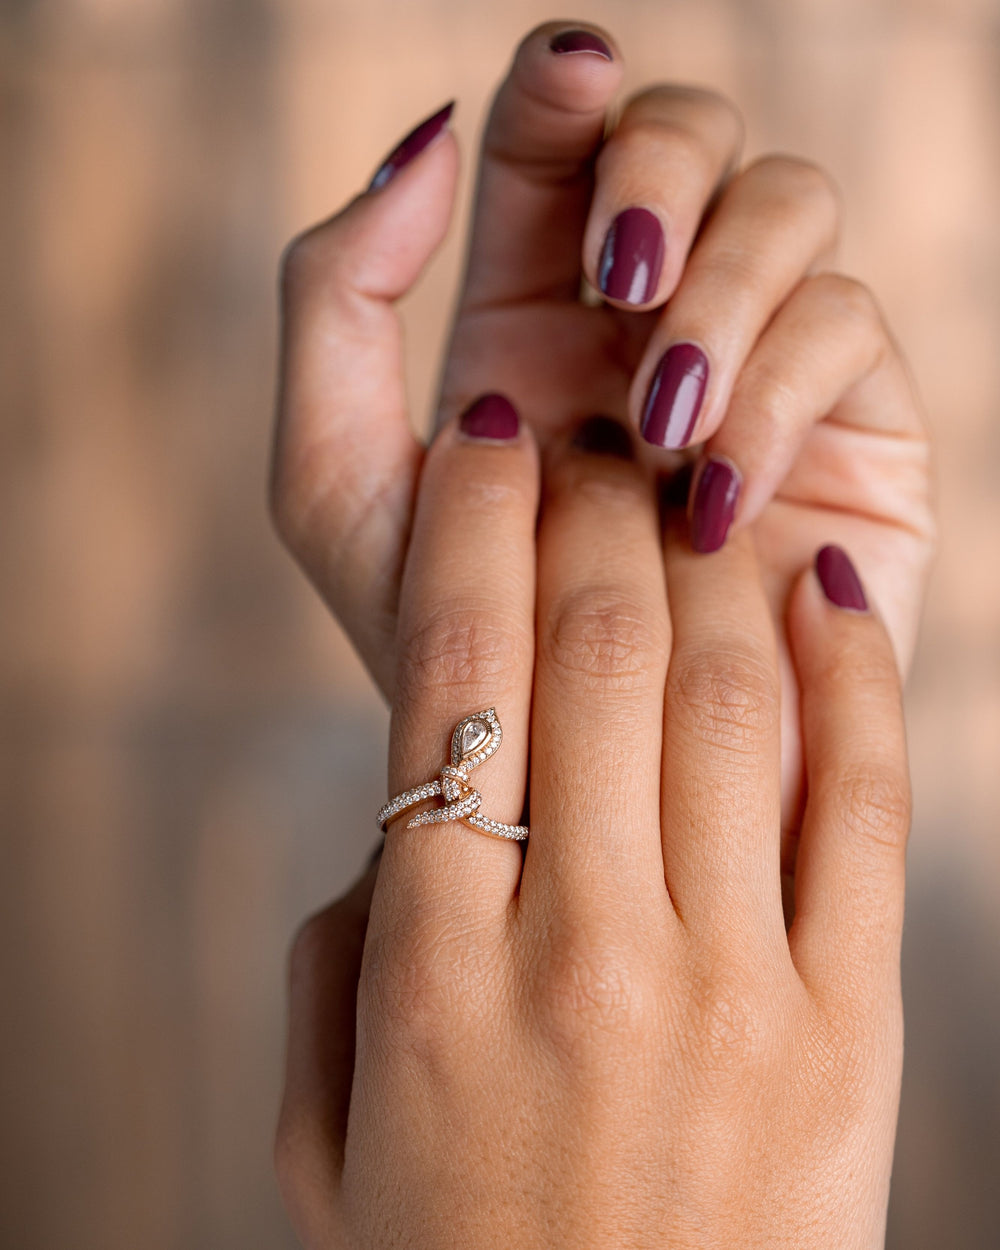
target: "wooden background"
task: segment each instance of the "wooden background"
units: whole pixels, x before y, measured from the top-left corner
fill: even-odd
[[[270,1147],[280,1077],[285,946],[298,919],[345,885],[372,846],[371,813],[383,797],[385,714],[340,635],[268,531],[263,490],[273,387],[274,273],[283,240],[354,193],[400,134],[453,94],[467,180],[488,94],[522,31],[553,13],[535,0],[55,0],[4,0],[0,9],[0,465],[0,641],[3,837],[0,864],[0,1242],[13,1250],[231,1250],[292,1245],[271,1178]],[[661,76],[711,83],[737,98],[748,115],[750,153],[782,148],[826,163],[844,188],[849,214],[843,264],[875,285],[913,361],[931,410],[939,449],[944,540],[909,702],[918,804],[907,937],[908,1059],[889,1245],[907,1250],[995,1248],[1000,1168],[1000,461],[1000,242],[1000,10],[989,0],[582,0],[575,16],[606,22],[630,59],[629,88]],[[459,227],[409,308],[414,408],[425,416],[459,256]]]

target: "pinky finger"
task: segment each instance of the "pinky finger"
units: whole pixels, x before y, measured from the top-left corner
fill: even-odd
[[[289,1012],[284,1089],[275,1142],[275,1165],[282,1197],[293,1226],[305,1247],[339,1245],[344,1237],[337,1200],[344,1157],[348,1111],[354,1066],[357,988],[373,890],[379,865],[374,856],[364,873],[346,894],[310,918],[301,927],[292,946],[289,974]]]
[[[802,693],[802,720],[807,779],[807,799],[795,875],[795,916],[789,935],[792,957],[806,985],[816,993],[848,994],[855,1004],[880,995],[897,982],[903,915],[905,850],[910,822],[910,790],[899,677],[890,640],[878,616],[872,611],[850,559],[840,548],[825,546],[795,586],[787,609],[789,639]]]

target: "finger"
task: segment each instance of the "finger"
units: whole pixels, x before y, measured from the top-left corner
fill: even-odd
[[[459,310],[497,303],[544,298],[577,298],[581,271],[580,247],[593,184],[593,158],[604,134],[605,112],[620,84],[624,62],[609,36],[597,27],[570,27],[564,22],[548,22],[528,34],[517,50],[510,70],[493,103],[484,135],[468,262]]]
[[[708,438],[718,428],[726,411],[735,381],[754,344],[778,307],[817,260],[829,253],[836,239],[839,212],[837,196],[827,176],[815,166],[791,158],[770,157],[751,166],[729,184],[690,255],[681,280],[649,342],[632,387],[629,406],[647,443],[674,449]]]
[[[282,279],[283,327],[277,423],[272,475],[272,505],[279,532],[343,623],[383,691],[391,692],[397,586],[421,450],[409,427],[403,381],[400,322],[392,305],[411,287],[447,231],[457,172],[457,147],[446,127],[448,110],[443,110],[408,136],[381,165],[371,188],[330,220],[298,237],[284,255]]]
[[[339,1245],[343,1235],[335,1202],[343,1166],[349,1103],[354,1068],[357,989],[370,905],[378,867],[375,859],[347,894],[311,918],[300,930],[292,947],[289,977],[289,1011],[284,1090],[275,1143],[276,1168],[283,1199],[293,1224],[304,1245]]]
[[[743,122],[731,103],[713,92],[667,84],[648,89],[631,98],[598,157],[596,186],[585,235],[583,252],[588,279],[610,301],[631,309],[662,304],[676,289],[705,210],[737,158],[742,141]]]
[[[527,849],[520,899],[522,908],[559,897],[562,907],[588,912],[613,887],[615,897],[655,899],[662,914],[665,899],[659,845],[659,775],[663,688],[670,641],[654,485],[636,460],[625,428],[601,417],[585,425],[575,446],[554,448],[547,468],[538,542],[537,653],[532,725],[531,841]]]
[[[448,762],[454,728],[467,717],[493,707],[502,727],[502,747],[471,771],[469,784],[482,795],[481,816],[508,825],[518,824],[525,798],[533,640],[534,542],[538,489],[537,450],[529,431],[503,396],[485,396],[439,433],[426,456],[400,600],[397,688],[390,737],[390,794],[434,781]],[[410,929],[431,914],[487,926],[503,917],[517,888],[522,857],[517,842],[485,834],[457,821],[407,828],[413,809],[390,823],[375,914],[383,923]]]
[[[776,639],[750,535],[741,535],[708,561],[692,553],[681,526],[670,523],[665,542],[665,568],[674,635],[666,686],[662,792],[663,854],[667,885],[677,911],[689,932],[737,943],[751,956],[759,954],[761,940],[775,950],[785,934],[780,895],[780,714]]]
[[[865,592],[849,558],[838,548],[826,547],[796,584],[788,608],[789,638],[802,692],[802,717],[808,792],[795,875],[795,918],[788,937],[793,958],[805,983],[818,991],[864,1001],[896,984],[902,926],[906,844],[910,818],[910,797],[900,681],[890,641],[877,615],[868,608]]]
[[[861,283],[827,272],[804,280],[780,309],[753,350],[738,379],[723,424],[706,445],[691,497],[692,541],[697,551],[712,551],[722,544],[731,525],[738,529],[752,524],[780,488],[783,496],[829,505],[916,526],[923,512],[922,463],[925,438],[913,389],[897,348],[871,293]],[[808,443],[817,442],[792,482],[788,476]],[[900,442],[915,442],[909,474]],[[886,474],[880,448],[891,455],[895,469]],[[826,430],[815,428],[826,420]],[[868,451],[858,451],[862,440]]]

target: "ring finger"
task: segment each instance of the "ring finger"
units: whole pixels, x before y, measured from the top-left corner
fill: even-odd
[[[392,796],[434,781],[450,761],[453,730],[467,717],[494,708],[503,730],[502,749],[477,763],[468,783],[483,795],[481,817],[510,825],[518,821],[524,803],[533,648],[534,538],[538,493],[537,450],[530,434],[505,397],[482,396],[458,420],[441,429],[426,456],[401,592],[398,637],[398,676],[390,734],[389,781]],[[516,841],[488,835],[455,820],[412,827],[407,823],[420,809],[409,805],[390,819],[372,917],[373,925],[383,913],[407,926],[430,913],[488,921],[504,912],[517,888],[522,858]],[[429,795],[425,810],[435,806]]]

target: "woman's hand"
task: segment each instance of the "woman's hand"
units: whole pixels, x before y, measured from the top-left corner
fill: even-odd
[[[587,414],[606,412],[644,432],[646,461],[666,470],[684,455],[698,458],[691,500],[692,540],[704,552],[752,528],[774,619],[780,621],[795,575],[822,541],[849,547],[865,578],[879,588],[880,606],[902,672],[910,664],[932,539],[926,437],[905,366],[869,292],[851,279],[824,270],[836,247],[839,209],[828,178],[814,166],[789,157],[771,156],[737,172],[743,123],[730,103],[711,93],[677,86],[657,86],[632,97],[606,140],[605,119],[622,77],[622,57],[605,34],[549,22],[526,37],[495,100],[485,135],[468,263],[443,378],[438,421],[449,420],[481,392],[501,389],[516,401],[544,448]],[[453,200],[458,151],[442,113],[411,137],[380,169],[375,188],[293,244],[285,260],[283,376],[272,500],[281,533],[342,621],[388,699],[396,694],[398,581],[410,539],[413,499],[424,450],[411,431],[403,390],[400,329],[392,304],[411,287],[445,234]],[[778,660],[784,676],[783,790],[785,827],[797,828],[801,771],[798,694],[781,631]],[[607,301],[600,307],[579,302],[581,272]]]
[[[454,823],[414,829],[391,825],[378,874],[304,928],[293,956],[288,1078],[279,1134],[279,1177],[297,1229],[308,1250],[338,1247],[664,1247],[821,1250],[882,1246],[902,1050],[898,972],[908,791],[898,671],[890,640],[842,554],[830,550],[793,577],[786,628],[800,689],[808,789],[796,874],[796,916],[786,936],[780,885],[779,649],[750,531],[743,530],[709,561],[693,553],[675,513],[662,537],[655,475],[635,457],[619,425],[591,421],[572,442],[551,438],[542,475],[532,430],[498,397],[443,428],[427,453],[402,585],[389,773],[393,793],[435,777],[444,762],[453,726],[470,713],[495,705],[505,730],[502,749],[475,773],[486,815],[517,821],[530,771],[531,835],[525,850]],[[355,961],[364,947],[354,1026]]]

